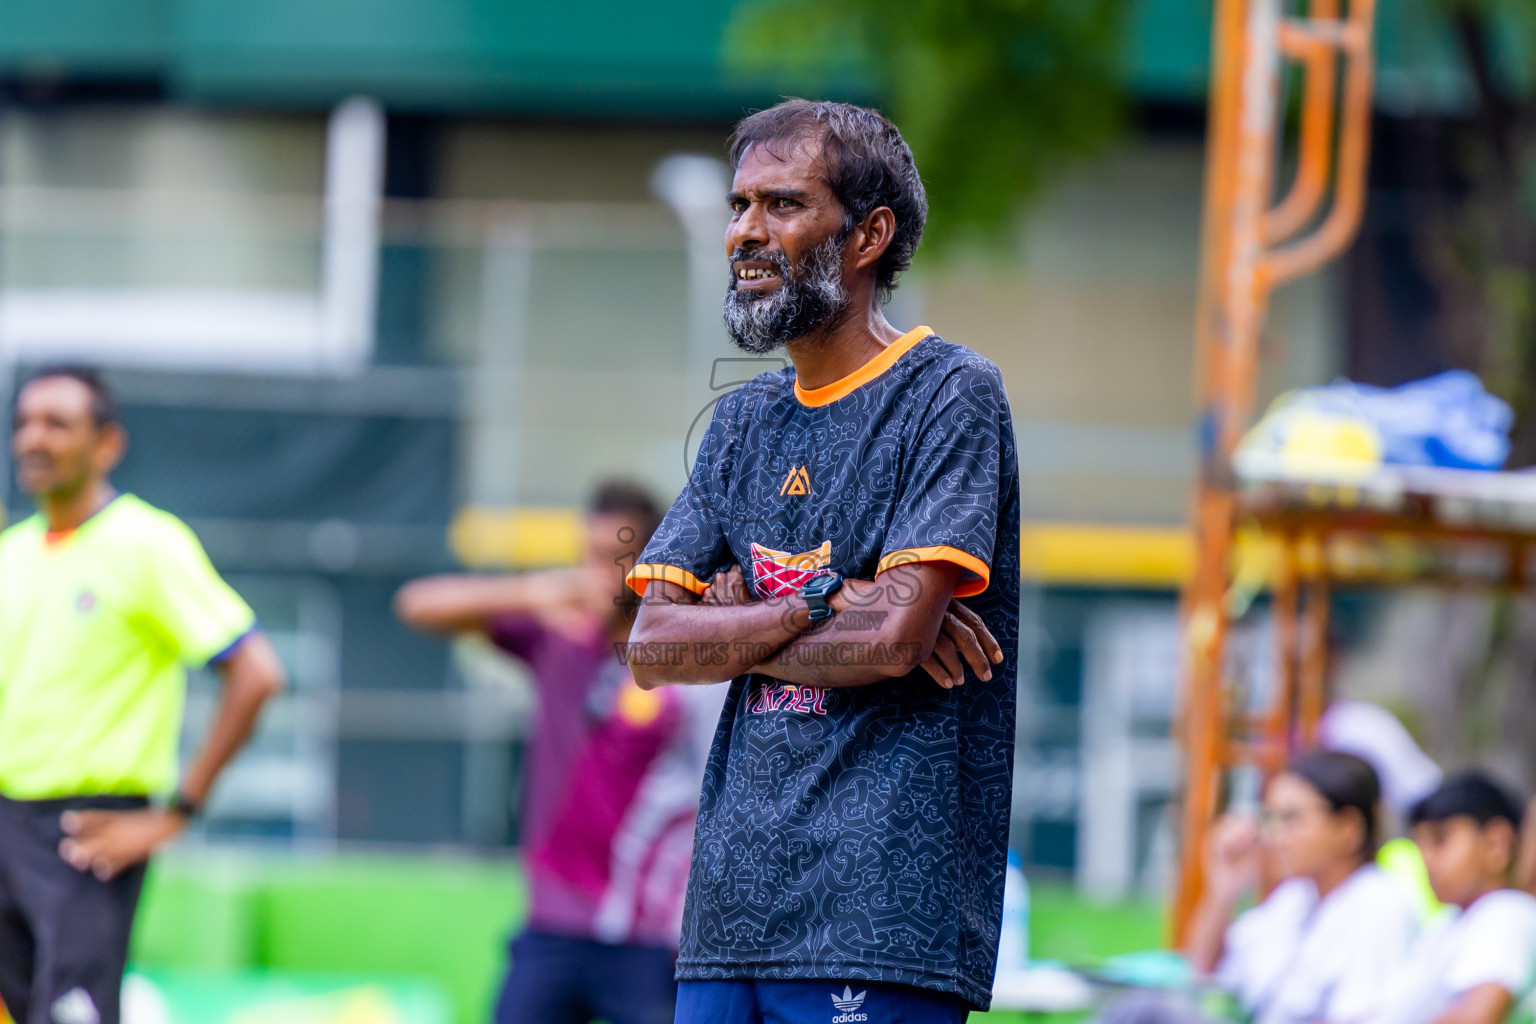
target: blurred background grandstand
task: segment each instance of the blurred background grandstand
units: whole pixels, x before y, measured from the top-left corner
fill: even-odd
[[[449,650],[398,627],[389,600],[404,578],[461,564],[490,569],[556,564],[574,555],[580,498],[601,475],[634,475],[668,498],[683,484],[695,421],[726,384],[744,379],[719,326],[724,138],[734,118],[792,92],[880,103],[912,134],[940,230],[896,295],[893,322],[930,325],[1002,366],[1018,423],[1026,525],[1021,737],[1013,839],[1034,879],[1053,872],[1103,899],[1164,892],[1173,849],[1164,807],[1174,783],[1175,594],[1193,559],[1183,524],[1194,467],[1191,322],[1197,273],[1210,4],[1204,0],[1060,0],[1021,17],[985,0],[955,1],[862,35],[858,0],[765,9],[719,0],[563,5],[430,0],[217,3],[212,0],[12,0],[0,25],[0,371],[7,382],[36,363],[74,356],[108,366],[133,443],[117,483],[187,519],[279,644],[294,683],[216,793],[206,820],[157,870],[136,943],[140,967],[381,971],[436,977],[436,990],[355,997],[446,1003],[459,1021],[479,1020],[520,895],[505,859],[516,831],[519,754],[529,700],[508,663],[473,642]],[[1279,294],[1262,358],[1259,400],[1338,376],[1391,385],[1455,365],[1475,369],[1524,415],[1532,401],[1536,188],[1526,131],[1533,105],[1524,4],[1385,0],[1378,16],[1378,106],[1365,231],[1346,261]],[[1395,682],[1416,622],[1449,616],[1465,639],[1400,704],[1443,758],[1511,747],[1501,680],[1532,661],[1494,648],[1511,631],[1481,598],[1372,598],[1336,597],[1339,685],[1369,694]],[[1475,736],[1437,716],[1433,693],[1447,679],[1482,702]],[[197,681],[188,715],[189,744],[210,713],[212,679]],[[1530,751],[1504,758],[1531,782]],[[10,516],[27,511],[11,484]]]

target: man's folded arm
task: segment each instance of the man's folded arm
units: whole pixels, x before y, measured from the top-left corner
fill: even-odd
[[[955,589],[959,586],[965,571],[957,564],[937,561],[903,565],[884,572],[875,581],[848,580],[830,601],[837,614],[811,631],[799,635],[751,670],[796,684],[831,688],[856,687],[908,674],[931,660]],[[939,681],[948,688],[964,678],[958,665],[949,682]]]
[[[850,580],[829,600],[837,615],[811,630],[805,601],[798,596],[710,604],[688,587],[662,579],[650,580],[626,654],[637,683],[647,688],[670,683],[711,683],[750,671],[799,684],[833,688],[859,686],[905,675],[922,666],[944,687],[957,685],[964,680],[964,663],[986,670],[998,652],[981,648],[984,643],[996,646],[979,622],[947,621],[967,612],[951,608],[951,598],[965,571],[950,562],[925,562],[893,568],[874,581]]]
[[[705,684],[719,682],[742,674],[795,638],[810,625],[805,601],[796,595],[734,604],[702,603],[701,595],[671,580],[656,578],[649,581],[625,652],[636,683],[644,690],[667,684]]]

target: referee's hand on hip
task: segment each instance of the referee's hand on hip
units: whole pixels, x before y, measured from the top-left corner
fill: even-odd
[[[61,826],[66,835],[59,845],[60,857],[80,872],[88,871],[105,882],[125,869],[148,859],[158,847],[176,837],[186,825],[185,818],[174,810],[145,809],[129,811],[86,810],[65,812],[61,817]]]

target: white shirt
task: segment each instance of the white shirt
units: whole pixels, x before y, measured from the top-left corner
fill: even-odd
[[[1225,954],[1216,972],[1217,981],[1232,990],[1257,1024],[1296,1024],[1319,1021],[1340,1024],[1362,1021],[1378,1012],[1386,999],[1388,982],[1405,962],[1417,930],[1417,920],[1411,903],[1401,885],[1372,864],[1361,867],[1321,901],[1311,879],[1290,879],[1278,885],[1262,903],[1241,915],[1225,933]]]
[[[1370,1024],[1425,1024],[1448,1010],[1463,993],[1486,983],[1500,984],[1518,1002],[1527,992],[1536,973],[1536,898],[1516,890],[1498,890],[1482,897],[1462,911],[1449,911],[1426,929],[1414,947],[1409,961],[1391,985],[1392,996],[1386,1008]]]

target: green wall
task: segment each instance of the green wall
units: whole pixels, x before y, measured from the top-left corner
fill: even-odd
[[[526,912],[521,874],[513,862],[448,858],[353,855],[312,859],[225,855],[165,859],[153,866],[133,936],[132,961],[137,969],[234,976],[256,971],[301,975],[389,976],[429,982],[450,997],[457,1024],[478,1024],[488,1018],[505,962],[506,939]]]

